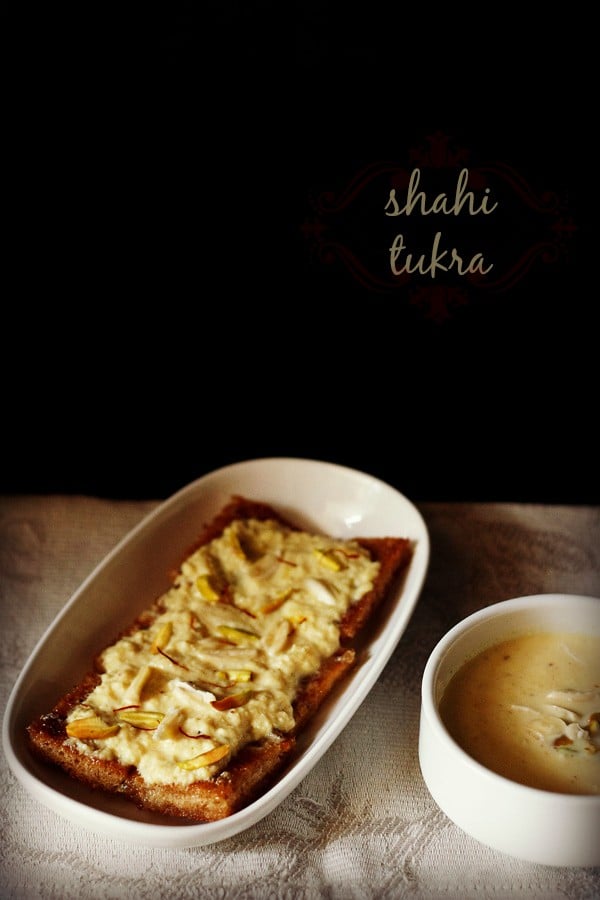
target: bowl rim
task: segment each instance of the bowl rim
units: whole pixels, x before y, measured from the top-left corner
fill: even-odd
[[[421,711],[436,741],[449,748],[466,768],[474,771],[479,777],[525,798],[551,798],[553,803],[560,802],[572,807],[586,807],[600,804],[600,794],[570,794],[533,787],[513,780],[493,771],[472,757],[451,735],[441,718],[435,696],[435,691],[438,673],[446,654],[457,640],[478,625],[523,610],[543,608],[549,605],[558,606],[565,602],[600,603],[600,598],[593,595],[561,593],[544,593],[521,596],[494,603],[475,611],[454,625],[436,644],[430,654],[423,672],[421,688]]]

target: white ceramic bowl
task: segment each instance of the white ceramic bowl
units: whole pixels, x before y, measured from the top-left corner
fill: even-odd
[[[434,800],[450,819],[472,837],[495,849],[528,861],[557,866],[600,866],[600,795],[565,794],[528,787],[497,774],[475,761],[453,740],[440,717],[439,704],[450,679],[466,660],[485,647],[532,630],[584,632],[600,635],[600,599],[585,596],[558,594],[545,594],[517,598],[498,603],[478,611],[455,626],[441,639],[431,654],[423,674],[419,743],[419,759],[423,778]]]
[[[370,691],[398,643],[415,608],[428,566],[429,538],[426,526],[416,507],[397,490],[370,475],[338,465],[306,459],[278,458],[251,460],[218,469],[181,489],[143,520],[88,577],[38,643],[15,684],[3,720],[3,749],[12,772],[35,799],[80,826],[130,843],[171,848],[212,844],[251,827],[275,808],[311,770],[343,729]],[[59,771],[38,762],[30,755],[25,737],[25,724],[47,709],[88,670],[93,655],[123,629],[171,583],[167,573],[184,549],[193,543],[201,529],[235,493],[269,503],[302,527],[342,537],[402,536],[414,541],[414,556],[405,578],[400,580],[365,637],[362,662],[329,697],[322,710],[303,733],[300,750],[272,787],[252,803],[224,820],[201,824],[180,824],[175,820],[145,812],[123,798],[91,792]]]

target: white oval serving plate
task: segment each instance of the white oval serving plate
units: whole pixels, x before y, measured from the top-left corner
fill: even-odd
[[[429,562],[429,535],[420,513],[407,498],[383,481],[347,467],[307,459],[265,458],[225,466],[191,483],[160,505],[126,536],[82,584],[36,646],[11,692],[3,722],[3,746],[10,768],[27,791],[40,802],[80,826],[128,843],[169,848],[199,846],[220,841],[249,828],[273,810],[305,777],[338,736],[372,688],[397,645],[416,606]],[[270,789],[249,806],[227,818],[213,823],[185,823],[141,810],[124,798],[91,791],[56,769],[39,763],[29,752],[25,732],[27,723],[53,706],[57,699],[89,670],[91,659],[169,586],[169,571],[202,529],[235,493],[271,504],[301,527],[342,538],[385,536],[407,537],[414,542],[414,557],[405,576],[379,614],[365,639],[361,663],[332,695],[302,736],[297,754]]]

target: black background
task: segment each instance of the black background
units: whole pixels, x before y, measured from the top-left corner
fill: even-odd
[[[408,13],[403,5],[370,3],[353,12],[346,4],[178,3],[156,13],[53,19],[3,17],[5,167],[3,174],[3,457],[1,492],[70,492],[119,497],[162,497],[216,467],[240,460],[275,455],[314,457],[364,469],[394,484],[415,500],[503,500],[570,503],[599,502],[595,434],[598,380],[594,264],[595,155],[586,103],[591,62],[580,27],[563,18],[525,23],[510,9],[482,18],[459,11]],[[343,266],[316,262],[303,232],[315,190],[339,190],[360,168],[385,158],[407,163],[409,151],[435,133],[445,133],[477,162],[495,160],[517,171],[536,192],[557,191],[565,198],[576,230],[567,255],[553,264],[539,263],[503,293],[474,291],[440,323],[411,301],[409,288],[385,295],[360,284]],[[481,223],[482,243],[499,259],[519,222],[497,218],[495,231]]]

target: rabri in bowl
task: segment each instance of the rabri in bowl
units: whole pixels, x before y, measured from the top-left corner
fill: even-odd
[[[512,599],[478,611],[454,627],[435,647],[424,670],[419,743],[420,766],[427,787],[442,810],[462,829],[485,844],[519,858],[550,865],[600,866],[600,598],[563,594],[546,594]]]

